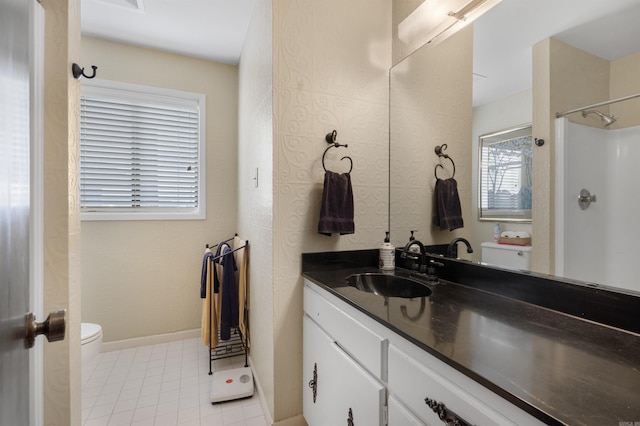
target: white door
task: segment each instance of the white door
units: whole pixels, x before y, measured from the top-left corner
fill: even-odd
[[[29,407],[34,395],[30,392],[31,382],[28,347],[37,334],[47,334],[50,340],[58,340],[64,337],[64,312],[59,312],[51,316],[51,320],[43,323],[27,322],[34,317],[26,314],[30,309],[30,227],[31,223],[30,138],[30,25],[29,2],[22,0],[0,0],[0,425],[14,425],[18,426],[34,424],[34,417],[38,417],[39,408]],[[32,339],[26,339],[28,329]]]
[[[0,357],[0,425],[29,425],[29,358],[24,344],[25,314],[29,309],[29,210],[30,206],[29,153],[29,62],[28,58],[29,32],[28,3],[23,0],[0,0],[0,132]]]

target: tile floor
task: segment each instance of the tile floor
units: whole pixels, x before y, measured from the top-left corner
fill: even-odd
[[[82,422],[83,426],[146,425],[154,426],[165,425],[257,426],[266,426],[266,421],[256,393],[252,398],[213,404],[208,400],[211,386],[208,371],[208,351],[198,338],[104,353],[83,373],[82,386]],[[214,370],[244,367],[244,356],[214,361]]]

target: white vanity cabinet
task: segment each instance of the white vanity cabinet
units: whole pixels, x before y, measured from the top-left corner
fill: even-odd
[[[446,424],[424,400],[429,399],[433,408],[440,404],[463,421],[459,425],[492,426],[543,426],[542,422],[436,357],[330,293],[306,281],[304,290],[303,355],[303,407],[304,417],[310,426],[339,425],[370,426],[378,425],[399,426],[440,426]],[[311,385],[316,384],[316,399],[314,403]],[[352,412],[353,424],[348,422],[349,408]]]

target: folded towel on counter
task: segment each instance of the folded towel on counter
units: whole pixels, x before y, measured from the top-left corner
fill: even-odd
[[[438,226],[442,229],[449,229],[450,231],[463,227],[463,220],[461,210],[461,206],[457,188],[457,182],[452,178],[446,179],[437,179],[434,192],[434,210],[433,221],[434,225]]]
[[[338,233],[342,235],[355,233],[353,192],[349,173],[338,174],[327,170],[325,174],[321,208],[318,229],[319,233],[329,236],[333,233]]]
[[[502,238],[529,238],[531,237],[529,233],[525,231],[503,231],[500,236]]]

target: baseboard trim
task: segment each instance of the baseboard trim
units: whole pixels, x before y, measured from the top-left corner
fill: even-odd
[[[106,342],[102,344],[102,352],[107,352],[133,348],[141,346],[166,343],[181,340],[200,337],[201,332],[200,329],[194,329],[192,330],[188,330],[171,333],[133,338],[110,342]]]
[[[263,390],[255,370],[254,369],[252,360],[249,354],[249,363],[252,369],[255,387],[256,387],[258,397],[264,416],[267,425],[273,426],[274,424],[272,415],[270,411],[267,403],[265,399]]]
[[[295,416],[278,422],[273,424],[273,426],[307,426],[307,424],[302,414]]]

